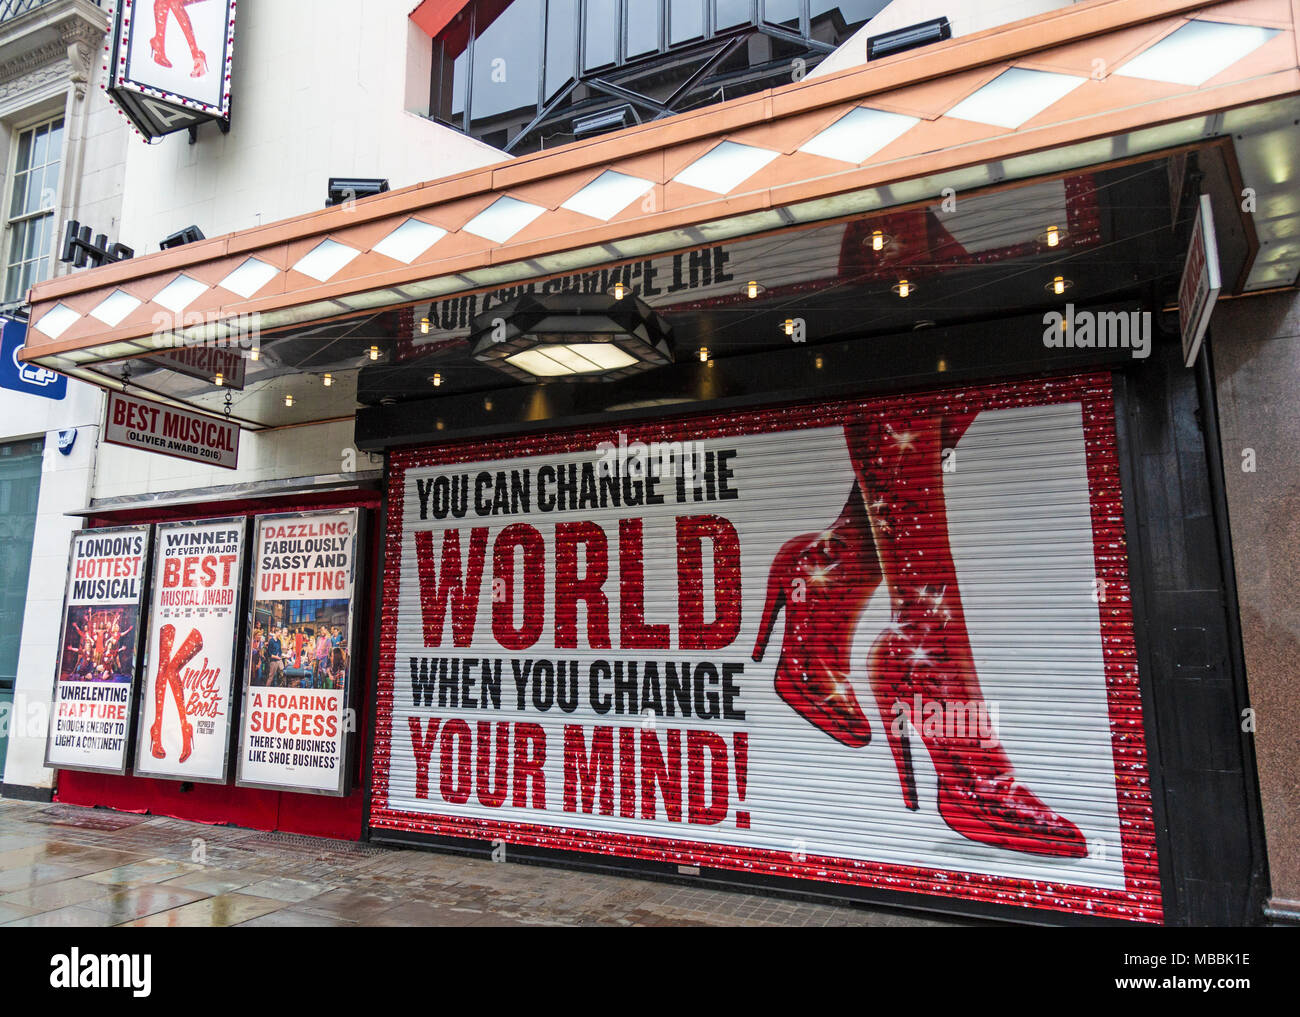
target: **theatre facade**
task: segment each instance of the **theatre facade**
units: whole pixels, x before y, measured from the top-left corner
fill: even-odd
[[[1265,734],[1289,716],[1277,659],[1290,623],[1260,611],[1287,566],[1248,572],[1277,542],[1250,504],[1286,490],[1275,455],[1289,443],[1284,363],[1299,267],[1294,154],[1300,99],[1297,6],[1285,0],[1092,0],[841,67],[835,38],[824,70],[708,105],[677,108],[552,148],[534,143],[563,118],[540,84],[536,116],[477,120],[473,101],[441,118],[511,153],[481,166],[36,285],[25,359],[105,390],[100,471],[116,469],[74,534],[45,752],[58,800],[247,825],[1036,922],[1227,924],[1283,921],[1294,912],[1286,766]],[[423,4],[412,16],[453,79],[463,64],[516,4]],[[192,481],[160,486],[140,464],[163,456]],[[725,4],[705,4],[702,33],[723,40]],[[816,2],[800,22],[816,43]]]

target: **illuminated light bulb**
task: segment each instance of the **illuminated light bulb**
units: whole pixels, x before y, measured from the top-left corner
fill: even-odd
[[[324,387],[332,387],[333,383],[333,378],[332,373],[326,372],[323,377],[323,383]]]
[[[759,294],[759,284],[755,281],[749,281],[747,285],[747,296],[751,299],[755,299]]]
[[[490,412],[493,408],[493,404],[491,399],[485,399],[484,404],[484,409]]]
[[[260,360],[260,347],[254,346],[249,352],[249,360],[256,362]]]
[[[222,372],[217,372],[214,378],[214,382],[215,386],[220,387],[224,386],[224,376]]]
[[[436,387],[441,386],[442,382],[442,377],[440,373],[435,373],[432,377],[432,384]]]
[[[1056,248],[1060,244],[1060,232],[1058,227],[1052,225],[1046,232],[1046,243],[1048,247]]]
[[[709,362],[709,350],[707,347],[701,346],[698,352],[699,360],[702,362]]]
[[[937,364],[937,372],[945,372],[947,369],[947,364],[946,359],[940,358]]]
[[[1052,285],[1053,292],[1058,295],[1064,294],[1066,287],[1066,281],[1061,275],[1054,278]]]
[[[612,293],[615,299],[620,301],[624,299],[626,292],[625,287],[623,282],[619,281],[614,284]]]
[[[284,399],[284,403],[287,408],[291,408],[294,404],[294,398],[292,394],[286,394]]]
[[[421,330],[422,334],[428,334],[430,330],[430,321],[428,317],[424,317],[421,321]]]
[[[909,281],[905,279],[900,281],[894,289],[898,296],[905,299],[910,296],[912,287]]]
[[[875,230],[872,234],[872,247],[873,251],[878,252],[882,251],[885,245],[885,240],[883,231],[879,230]]]
[[[823,359],[821,356],[817,356],[814,361],[816,369],[821,370],[823,367]]]
[[[378,345],[372,345],[369,350],[369,359],[372,361],[377,361],[380,356],[380,351]]]
[[[440,419],[436,421],[436,429],[440,431],[444,429],[444,421]]]
[[[794,319],[787,319],[783,325],[783,330],[786,336],[793,336],[795,327]]]

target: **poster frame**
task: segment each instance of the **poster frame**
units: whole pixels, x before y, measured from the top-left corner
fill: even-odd
[[[366,508],[359,505],[280,513],[263,513],[252,517],[249,545],[252,560],[248,575],[244,622],[246,633],[241,677],[242,689],[235,783],[238,787],[286,793],[346,798],[355,790],[352,773],[359,725],[354,722],[350,730],[345,726],[342,739],[338,781],[334,789],[308,788],[292,785],[249,780],[244,778],[244,719],[247,715],[252,664],[251,649],[251,633],[255,624],[257,579],[259,574],[257,547],[263,521],[274,520],[303,519],[351,514],[355,520],[351,561],[351,590],[347,624],[349,653],[355,654],[360,626],[360,581],[365,574],[365,560],[369,515]],[[350,657],[348,683],[344,697],[344,715],[357,717],[356,700],[359,679],[356,656]]]
[[[248,534],[248,517],[238,515],[162,522],[154,525],[154,551],[151,562],[148,599],[149,609],[149,641],[143,649],[137,672],[137,683],[140,687],[136,709],[134,759],[130,772],[136,777],[185,783],[228,785],[230,777],[231,734],[239,720],[238,705],[233,686],[235,665],[240,658],[240,644],[245,636],[243,624],[247,587],[249,545]],[[153,598],[159,531],[164,528],[217,524],[226,523],[239,528],[241,545],[239,560],[240,573],[236,582],[235,629],[230,654],[230,674],[231,688],[228,713],[230,725],[223,750],[222,776],[218,778],[179,774],[166,774],[139,770],[139,763],[145,748],[142,741],[145,730],[145,684],[151,659],[150,648],[156,620],[153,616]]]
[[[154,528],[152,524],[132,525],[106,528],[86,527],[72,532],[69,537],[64,594],[59,627],[59,641],[50,696],[50,710],[47,727],[44,765],[51,769],[125,776],[133,768],[136,743],[137,705],[144,650],[147,644],[148,618],[145,606],[151,601],[153,564]],[[144,533],[144,544],[132,661],[127,737],[120,768],[92,766],[84,764],[70,765],[51,760],[52,741],[54,736],[61,668],[66,642],[70,595],[73,572],[73,554],[79,538],[89,534],[100,535]]]

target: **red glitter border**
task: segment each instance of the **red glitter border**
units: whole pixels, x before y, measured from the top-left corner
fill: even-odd
[[[883,412],[904,403],[911,412],[963,412],[1073,402],[1082,406],[1097,576],[1104,584],[1099,610],[1115,769],[1125,886],[1122,890],[812,855],[798,862],[784,852],[682,840],[390,810],[387,801],[396,647],[396,610],[382,612],[370,827],[508,843],[765,874],[1154,923],[1163,917],[1133,621],[1111,375],[1095,373],[827,403],[779,407],[730,415],[699,416],[592,431],[566,430],[494,442],[470,442],[401,450],[391,453],[382,597],[387,605],[396,602],[400,577],[403,497],[406,469],[459,462],[491,461],[591,449],[623,432],[629,441],[682,441],[843,425],[851,414]]]

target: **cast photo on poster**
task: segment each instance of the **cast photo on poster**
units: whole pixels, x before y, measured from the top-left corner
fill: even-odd
[[[251,671],[249,684],[254,687],[337,690],[346,689],[351,663],[351,648],[349,644],[349,599],[336,600],[304,600],[262,601],[257,604],[251,638]]]
[[[108,608],[86,606],[72,607],[68,609],[66,641],[61,653],[58,681],[65,682],[72,681],[129,683],[133,680],[134,664],[135,633],[140,611],[136,605]]]

